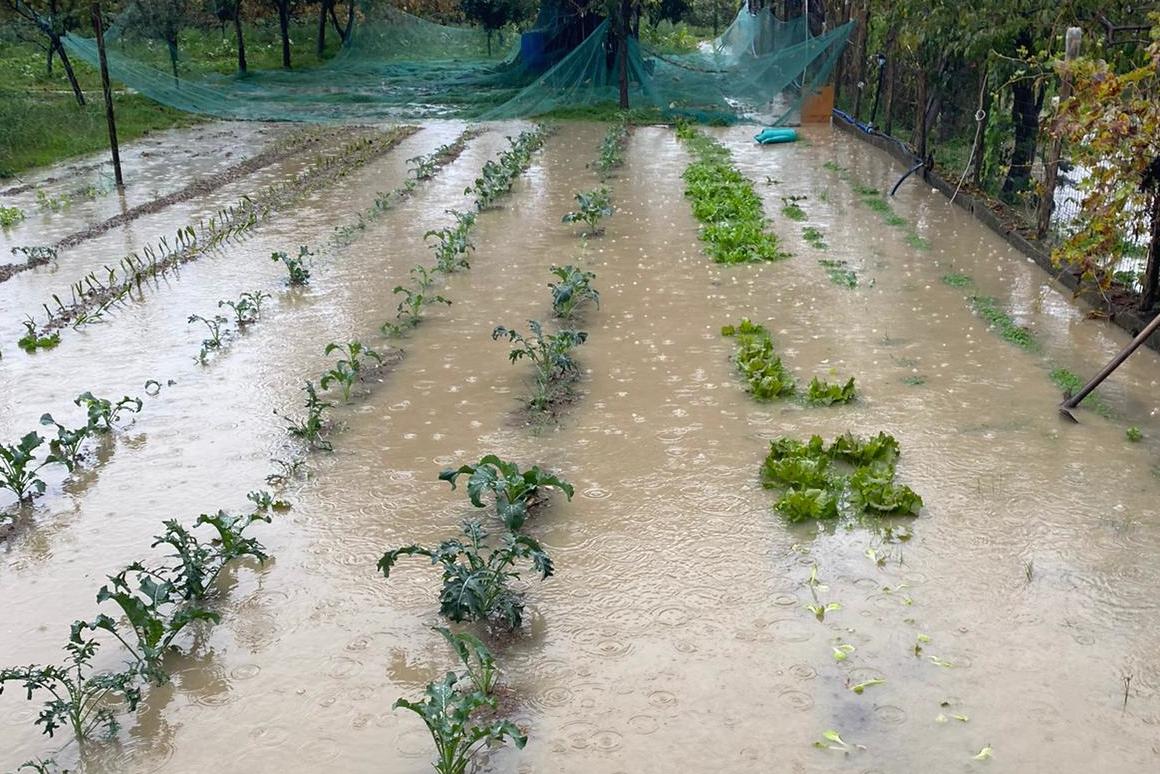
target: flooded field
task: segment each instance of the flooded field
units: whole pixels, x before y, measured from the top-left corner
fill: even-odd
[[[473,200],[463,192],[528,123],[488,124],[451,160],[361,226],[335,234],[408,179],[409,161],[456,140],[464,124],[429,123],[375,158],[128,298],[91,326],[61,329],[59,346],[27,355],[16,347],[24,319],[85,274],[253,192],[311,167],[307,151],[60,253],[56,260],[0,284],[0,443],[16,443],[46,412],[71,425],[84,420],[76,395],[140,396],[144,404],[74,473],[45,467],[46,492],[29,508],[0,491],[0,506],[18,517],[0,543],[0,668],[62,659],[72,621],[115,610],[93,599],[109,574],[164,552],[151,546],[163,520],[245,509],[280,461],[304,460],[280,493],[293,507],[251,530],[272,558],[227,567],[214,607],[221,623],[194,623],[164,660],[171,682],[148,690],[113,742],[76,747],[65,728],[49,739],[33,723],[41,705],[11,683],[0,697],[0,767],[39,757],[92,772],[430,771],[432,740],[417,716],[391,705],[459,666],[436,627],[440,571],[423,558],[400,560],[387,580],[375,567],[384,550],[451,538],[464,517],[484,517],[437,475],[489,453],[554,471],[576,487],[570,502],[556,492],[525,528],[551,554],[556,573],[543,582],[526,573],[527,619],[515,635],[489,639],[502,673],[504,713],[529,735],[523,751],[508,745],[478,756],[490,772],[751,772],[1153,771],[1160,767],[1160,661],[1152,637],[1160,622],[1157,354],[1141,350],[1107,384],[1076,426],[1059,419],[1059,371],[1089,376],[1129,339],[1121,330],[1090,320],[1041,270],[918,181],[907,181],[884,214],[858,187],[889,189],[904,171],[882,154],[829,127],[807,127],[796,145],[756,146],[752,127],[705,130],[730,149],[737,168],[753,181],[788,259],[759,265],[718,266],[705,256],[681,177],[692,156],[669,127],[635,127],[622,166],[608,181],[615,210],[602,236],[585,239],[560,217],[600,181],[593,167],[605,125],[560,124],[507,195],[477,217],[469,269],[438,278],[434,290],[447,298],[402,340],[382,335],[412,265],[433,263],[426,232],[447,227]],[[919,517],[788,525],[757,474],[772,439],[894,434],[902,448],[897,477],[924,497]],[[557,421],[529,423],[524,405],[533,371],[491,332],[551,318],[550,266],[572,263],[594,273],[601,303],[579,319],[588,340],[574,352],[583,374]],[[747,394],[722,327],[747,318],[766,326],[801,391],[812,378],[858,381],[854,403],[822,408],[791,400],[760,403]],[[301,415],[301,388],[335,363],[325,346],[357,338],[391,361],[344,400],[333,388],[333,452],[304,452],[275,411]],[[30,218],[4,237],[3,247],[48,243],[115,212],[115,195]],[[260,318],[199,364],[206,328],[187,319],[219,313],[218,300],[268,292]],[[129,206],[175,188],[168,169],[128,152]],[[1013,345],[977,311],[986,297],[1026,331],[1033,345]],[[309,245],[309,284],[292,288],[272,252],[294,254]],[[247,126],[234,154],[255,154],[286,130]],[[181,131],[183,148],[213,147],[222,125]],[[117,670],[125,655],[110,646],[97,653],[97,667]],[[184,161],[189,176],[215,172],[215,157]],[[794,202],[805,219],[782,214]]]

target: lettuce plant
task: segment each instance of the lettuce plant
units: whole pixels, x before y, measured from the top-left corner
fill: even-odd
[[[833,384],[822,381],[815,376],[809,385],[806,398],[811,405],[828,406],[838,403],[847,403],[855,399],[855,380],[853,376],[844,384]]]
[[[771,337],[764,327],[743,318],[740,324],[724,326],[721,331],[723,336],[735,338],[738,346],[735,363],[747,382],[749,393],[759,400],[766,401],[793,394],[796,389],[793,378],[774,351]]]

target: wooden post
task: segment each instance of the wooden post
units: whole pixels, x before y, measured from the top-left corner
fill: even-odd
[[[100,71],[103,93],[105,103],[107,124],[116,186],[121,189],[124,185],[120,161],[112,96],[109,79],[101,13],[99,0],[93,0],[91,7],[92,22],[98,47]]]
[[[1039,203],[1036,236],[1041,239],[1047,235],[1054,207],[1054,196],[1057,179],[1058,166],[1062,149],[1062,139],[1057,135],[1049,146],[1045,164],[1044,189]],[[1079,55],[1082,32],[1080,27],[1069,27],[1066,33],[1065,44],[1065,61],[1069,62],[1075,60]],[[1070,77],[1065,75],[1060,86],[1059,98],[1061,103],[1069,98],[1072,92],[1072,83]]]

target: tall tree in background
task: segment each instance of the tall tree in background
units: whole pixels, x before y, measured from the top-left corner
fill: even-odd
[[[318,33],[317,42],[317,54],[320,59],[325,54],[327,21],[328,17],[344,45],[349,42],[349,36],[353,30],[353,26],[355,10],[355,0],[348,0],[345,26],[339,22],[336,11],[338,0],[320,0],[319,5]]]
[[[151,38],[163,42],[167,47],[173,76],[175,83],[179,81],[178,64],[180,32],[192,22],[192,9],[188,0],[132,0],[125,7],[118,21],[127,32],[145,38]]]
[[[291,19],[296,9],[296,4],[291,0],[270,0],[278,16],[279,27],[281,39],[282,67],[287,69],[291,68],[291,54],[289,29]]]
[[[14,15],[19,22],[16,28],[19,32],[28,32],[31,40],[46,50],[46,72],[51,77],[54,55],[59,57],[77,102],[81,106],[85,105],[85,99],[62,41],[63,36],[79,25],[80,7],[77,0],[47,0],[43,2],[30,4],[31,0],[0,0]]]
[[[242,21],[242,0],[214,0],[214,13],[223,27],[224,34],[224,25],[227,21],[232,22],[235,33],[238,61],[237,66],[239,74],[246,74],[247,66]]]
[[[488,55],[492,50],[492,36],[494,32],[509,24],[517,24],[527,19],[533,11],[532,0],[461,0],[461,7],[466,18],[483,26],[487,33]]]

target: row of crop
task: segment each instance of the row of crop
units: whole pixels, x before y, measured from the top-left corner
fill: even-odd
[[[739,325],[727,325],[722,328],[722,335],[735,338],[737,345],[735,361],[738,371],[746,378],[748,392],[757,400],[768,401],[793,395],[797,390],[793,377],[774,350],[772,338],[765,327],[743,318]],[[806,403],[816,406],[826,406],[853,401],[856,395],[854,377],[841,384],[828,383],[815,376],[809,385],[805,397]]]
[[[572,499],[573,485],[536,465],[526,470],[496,455],[487,455],[476,463],[443,470],[438,477],[455,488],[459,477],[467,477],[467,497],[474,508],[486,508],[491,499],[500,530],[496,533],[477,519],[463,520],[459,536],[451,537],[434,546],[409,545],[384,552],[377,567],[388,579],[401,556],[423,556],[443,569],[438,597],[440,614],[455,623],[483,622],[488,626],[514,632],[524,622],[524,594],[512,586],[526,572],[545,580],[555,572],[551,559],[541,544],[524,530],[531,514],[547,501],[546,490],[555,489]],[[496,689],[498,670],[494,656],[479,638],[467,632],[453,633],[443,627],[435,628],[455,650],[465,671],[450,671],[427,685],[421,700],[400,699],[393,705],[413,711],[426,724],[438,753],[433,767],[440,774],[463,774],[480,748],[510,741],[519,749],[527,743],[526,732],[497,714]],[[587,333],[568,327],[548,334],[539,320],[528,320],[528,335],[500,325],[492,331],[492,339],[505,339],[513,345],[508,357],[513,363],[526,359],[535,367],[534,388],[527,405],[532,411],[549,415],[579,371],[570,351],[587,340]],[[554,316],[566,324],[575,320],[587,306],[599,306],[599,294],[591,284],[596,275],[574,265],[551,266],[556,282],[549,283]],[[600,149],[602,179],[621,161],[612,162],[610,150],[622,147],[627,129],[614,126]],[[594,233],[595,219],[589,223],[588,236]],[[564,217],[567,223],[581,219]],[[583,209],[583,196],[576,195]]]
[[[779,247],[779,239],[768,228],[761,200],[750,181],[734,166],[727,148],[694,128],[681,125],[676,134],[694,156],[694,161],[686,169],[682,177],[686,184],[685,195],[691,199],[694,214],[701,223],[700,237],[706,243],[708,252],[715,262],[727,264],[780,260],[790,256]]]
[[[105,266],[102,273],[92,272],[70,286],[71,297],[67,303],[55,294],[52,298],[53,305],[42,304],[46,317],[42,324],[29,317],[25,324],[27,332],[18,344],[28,351],[56,346],[60,340],[58,330],[66,326],[78,327],[97,321],[112,307],[130,297],[134,290],[142,293],[144,285],[232,240],[239,239],[272,215],[383,155],[417,130],[405,125],[344,144],[333,154],[321,155],[305,170],[288,181],[269,186],[256,194],[219,211],[208,219],[177,229],[172,245],[164,236],[155,247],[147,246],[120,259],[116,267]]]

